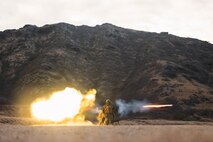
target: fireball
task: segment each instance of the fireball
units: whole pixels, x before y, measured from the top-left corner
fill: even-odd
[[[89,108],[90,108],[94,107],[95,103],[95,98],[96,92],[95,88],[90,90],[84,95],[79,91],[73,88],[69,88],[67,87],[62,91],[53,93],[50,98],[46,99],[38,99],[34,102],[32,103],[31,108],[32,116],[37,119],[40,120],[44,120],[56,122],[61,122],[66,119],[68,119],[78,121],[84,121],[85,116],[84,118],[83,112]]]

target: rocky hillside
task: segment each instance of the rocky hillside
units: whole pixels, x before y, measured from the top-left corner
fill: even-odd
[[[172,103],[176,106],[172,112],[184,111],[195,117],[213,117],[213,44],[195,39],[178,37],[167,33],[154,33],[125,29],[109,24],[98,25],[94,27],[82,26],[75,26],[64,23],[50,25],[46,25],[42,27],[27,25],[17,30],[6,30],[0,33],[0,103],[17,103],[28,104],[38,97],[45,96],[53,91],[62,89],[67,86],[78,88],[83,92],[90,88],[96,88],[98,92],[97,96],[99,102],[106,98],[116,99],[120,98],[128,100],[135,99],[145,99],[151,102]]]

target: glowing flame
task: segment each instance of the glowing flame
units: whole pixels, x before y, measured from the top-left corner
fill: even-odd
[[[45,120],[49,121],[60,122],[66,119],[69,119],[77,122],[81,122],[84,121],[85,116],[84,118],[83,112],[89,108],[90,108],[94,107],[95,103],[94,104],[95,100],[96,90],[94,89],[89,90],[85,95],[81,94],[81,92],[73,88],[65,88],[65,90],[58,92],[53,93],[52,96],[48,99],[39,99],[32,103],[31,107],[32,115],[35,118],[39,120]]]
[[[157,108],[168,107],[172,107],[174,105],[170,104],[165,104],[163,105],[145,105],[142,107],[147,108]]]

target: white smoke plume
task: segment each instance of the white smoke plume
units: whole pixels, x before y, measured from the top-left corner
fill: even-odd
[[[146,102],[148,101],[142,100],[144,101],[132,100],[129,102],[124,101],[126,100],[119,99],[117,101],[116,99],[116,104],[118,107],[118,113],[119,113],[121,117],[125,116],[130,113],[135,113],[140,112],[140,113],[144,112],[148,110],[148,108],[144,108],[143,106],[149,103]]]

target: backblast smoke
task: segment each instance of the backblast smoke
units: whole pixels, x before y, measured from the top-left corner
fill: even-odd
[[[116,99],[116,104],[118,107],[118,113],[119,113],[121,117],[125,116],[130,113],[134,113],[141,112],[139,113],[146,111],[150,109],[142,106],[144,106],[148,104],[148,102],[144,100],[143,101],[133,100],[129,102],[124,101],[126,100],[119,99],[117,101]]]
[[[152,108],[152,109],[168,107],[172,107],[174,105],[170,104],[151,104],[149,103],[145,100],[141,101],[135,100],[129,101],[131,102],[126,102],[125,100],[119,99],[120,100],[116,100],[116,104],[118,107],[118,113],[119,113],[121,117],[125,116],[130,113],[139,113],[137,112],[141,113],[147,111]]]

